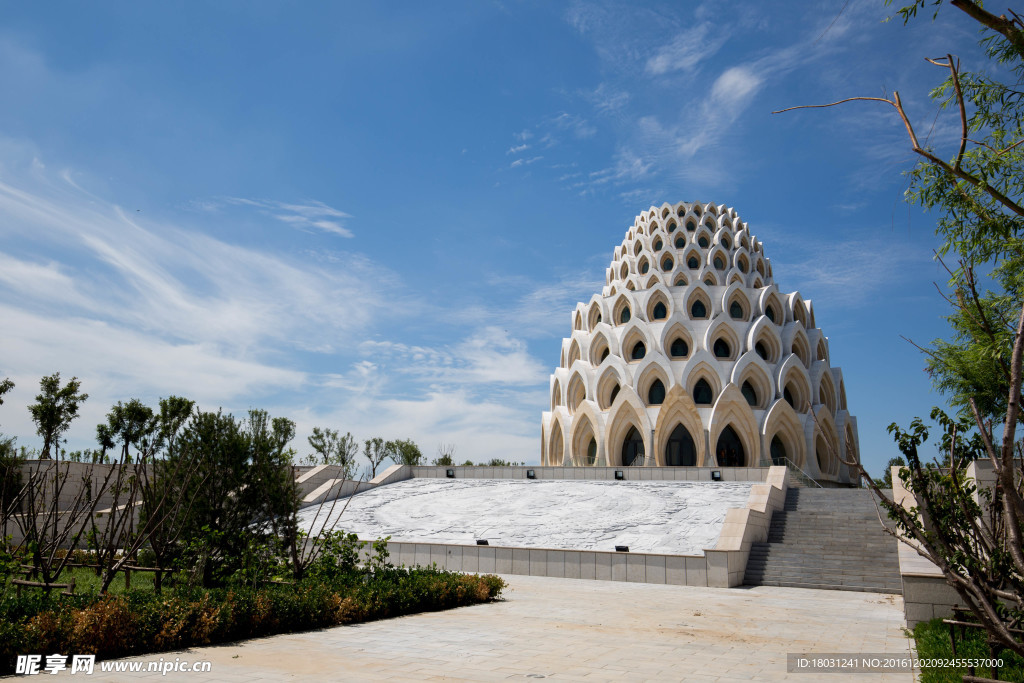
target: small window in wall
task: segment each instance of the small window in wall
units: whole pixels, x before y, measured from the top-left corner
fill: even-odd
[[[713,348],[714,355],[718,358],[729,358],[731,355],[731,350],[728,342],[721,338],[714,341]]]
[[[788,385],[784,389],[783,393],[783,397],[786,402],[792,407],[796,410],[796,407],[794,399]]]
[[[713,393],[710,385],[705,379],[701,378],[694,387],[694,394],[693,392],[694,403],[700,405],[710,405],[713,401]]]
[[[654,242],[653,247],[655,251],[659,251],[661,250],[663,246],[663,242],[659,239],[658,239]]]
[[[744,311],[742,306],[739,302],[734,300],[730,306],[730,315],[733,319],[742,320],[745,316]]]
[[[649,270],[649,265],[647,261],[643,261],[640,265],[639,268],[639,272],[642,274],[646,274]]]
[[[624,307],[620,315],[620,321],[619,319],[620,324],[624,324],[630,321],[631,315],[629,307]]]
[[[706,236],[702,235],[698,240],[698,243],[701,248],[706,248],[709,246],[709,242]]]
[[[687,259],[687,264],[688,268],[695,270],[699,268],[699,261],[697,257],[692,255]]]
[[[691,318],[696,319],[703,319],[707,317],[707,308],[703,301],[697,299],[691,307]]]
[[[667,310],[665,304],[660,301],[654,306],[653,313],[653,318],[657,320],[667,318]]]
[[[681,338],[677,338],[670,344],[670,355],[675,358],[685,358],[688,354],[688,346],[686,341]]]
[[[775,311],[773,307],[769,306],[766,310],[766,315],[771,322],[774,323],[776,322],[776,315]]]
[[[652,384],[648,392],[648,405],[659,405],[663,403],[665,398],[666,392],[664,385],[660,379],[656,379]]]
[[[646,351],[645,346],[643,342],[637,342],[634,346],[631,352],[631,360],[639,360],[645,357]]]
[[[724,270],[725,266],[724,259],[719,255],[717,255],[714,260],[714,265],[716,269],[720,270]]]
[[[668,233],[672,233],[676,229],[677,225],[673,222],[670,222],[668,226]]]
[[[685,245],[685,237],[681,234],[676,237],[674,244],[676,248],[683,248]]]
[[[745,381],[741,388],[741,392],[750,406],[757,407],[758,403],[758,398],[755,390],[749,381]]]
[[[609,349],[605,348],[602,353],[599,362],[603,362],[609,355]]]
[[[663,271],[668,272],[672,269],[674,264],[671,258],[665,258],[662,263],[662,267]]]
[[[729,249],[731,247],[731,243],[728,237],[729,236],[723,236],[721,240],[721,243],[725,249]]]
[[[768,362],[768,353],[763,343],[759,341],[755,345],[755,353],[764,360]]]
[[[689,232],[694,232],[696,228],[696,224],[691,220],[686,222],[686,230]]]
[[[600,324],[602,321],[602,317],[600,313],[596,316],[595,321],[595,325],[598,324]]]
[[[609,396],[609,405],[613,404],[620,390],[620,387],[617,383],[612,390]]]
[[[680,274],[675,281],[674,286],[685,286],[688,284],[685,276]]]
[[[709,286],[715,286],[715,281],[713,277],[709,274],[707,274],[709,275],[705,278],[704,283]]]
[[[592,466],[596,463],[597,455],[597,445],[595,440],[591,439],[588,444],[586,458],[585,463]]]

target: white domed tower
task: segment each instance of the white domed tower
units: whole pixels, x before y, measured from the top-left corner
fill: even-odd
[[[561,360],[550,380],[551,409],[542,416],[542,464],[562,466],[766,466],[788,460],[818,481],[852,482],[846,467],[828,452],[859,454],[856,419],[848,413],[841,369],[831,366],[827,337],[816,327],[813,306],[797,292],[784,294],[775,286],[770,262],[748,227],[731,208],[696,202],[654,207],[639,215],[614,253],[603,290],[572,312],[572,336],[562,341]]]

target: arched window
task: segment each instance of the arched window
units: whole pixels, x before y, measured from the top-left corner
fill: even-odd
[[[749,405],[753,407],[758,407],[758,398],[755,390],[749,381],[744,381],[741,390],[742,395],[745,397]]]
[[[683,425],[679,424],[672,432],[666,444],[664,458],[666,466],[696,466],[696,448],[692,437],[688,431]]]
[[[619,319],[620,324],[624,324],[630,321],[631,315],[630,310],[628,306],[627,306],[622,309],[620,316],[620,321]]]
[[[627,434],[622,446],[622,462],[623,466],[629,466],[635,464],[642,465],[644,456],[644,446],[643,441],[636,427],[631,427]]]
[[[784,400],[792,407],[796,409],[795,401],[788,385],[784,386],[783,396]]]
[[[653,244],[653,248],[656,252],[657,251],[661,250],[663,246],[663,242],[659,239],[656,239],[654,243]]]
[[[685,237],[681,234],[676,237],[674,244],[676,248],[683,248],[685,245]]]
[[[716,269],[720,270],[724,270],[725,266],[725,263],[723,259],[720,255],[716,255],[714,261],[714,265]]]
[[[687,282],[686,277],[681,274],[677,276],[675,281],[674,286],[686,286]]]
[[[666,393],[665,387],[660,379],[655,379],[651,385],[648,392],[648,405],[659,405],[664,402]]]
[[[776,323],[776,316],[775,311],[773,307],[769,306],[766,310],[765,314],[772,323]]]
[[[665,304],[660,301],[655,304],[653,311],[653,318],[656,320],[663,319],[667,317],[667,310]]]
[[[694,270],[699,268],[699,261],[697,257],[692,255],[687,259],[687,267]]]
[[[674,222],[670,222],[668,225],[668,229],[667,229],[670,234],[675,230],[677,226]]]
[[[731,243],[728,237],[723,235],[722,240],[721,238],[721,243],[725,249],[729,249],[731,245]]]
[[[670,346],[670,356],[681,358],[688,356],[688,346],[686,341],[681,337],[673,340]]]
[[[701,248],[706,248],[709,246],[709,242],[706,236],[702,235],[698,240],[698,243]]]
[[[600,313],[599,312],[596,316],[594,325],[599,324],[602,322],[602,317]]]
[[[671,271],[674,264],[671,258],[668,257],[663,260],[662,265],[662,269],[666,272]]]
[[[694,232],[696,228],[696,227],[695,223],[691,220],[686,222],[686,230],[689,232]]]
[[[649,264],[646,260],[640,263],[639,272],[642,274],[646,274],[649,270]]]
[[[784,445],[780,438],[776,435],[772,439],[770,446],[770,452],[773,464],[776,465],[784,465],[787,457],[787,453]]]
[[[736,467],[743,466],[745,460],[743,447],[742,443],[732,426],[728,424],[722,432],[718,440],[716,447],[716,453],[718,460],[718,465],[724,467]]]
[[[609,350],[610,349],[606,348],[602,351],[599,361],[599,363],[604,361],[608,356],[609,354]]]
[[[710,385],[703,377],[695,384],[693,393],[694,403],[700,405],[710,405],[713,401],[713,393]]]
[[[731,355],[731,350],[727,341],[722,338],[718,338],[714,343],[713,348],[714,355],[718,358],[729,358]]]
[[[638,360],[643,359],[646,353],[646,349],[643,342],[637,342],[633,347],[631,353],[631,360]]]
[[[585,463],[587,465],[593,465],[596,463],[597,449],[597,445],[595,439],[590,439],[587,447],[587,451]]]
[[[755,353],[759,356],[764,360],[768,361],[768,353],[763,343],[759,341],[755,345]]]
[[[609,396],[609,406],[614,403],[615,399],[619,393],[620,387],[617,383],[612,390]]]
[[[703,319],[707,317],[707,308],[703,301],[698,299],[691,305],[691,318],[696,319]]]
[[[744,310],[742,306],[738,301],[734,300],[730,306],[730,315],[733,319],[742,320],[745,316]]]

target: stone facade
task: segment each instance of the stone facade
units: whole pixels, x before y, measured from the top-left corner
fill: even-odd
[[[834,453],[851,453],[859,459],[856,419],[848,412],[842,372],[831,364],[828,340],[815,324],[814,307],[797,292],[783,294],[774,283],[772,267],[760,243],[732,208],[696,202],[652,207],[637,217],[613,255],[602,292],[573,310],[571,336],[563,340],[560,362],[550,380],[551,409],[542,416],[542,464],[554,466],[766,466],[787,459],[817,480],[846,483],[850,475]]]

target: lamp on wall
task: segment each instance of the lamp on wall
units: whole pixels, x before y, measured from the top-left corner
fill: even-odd
[[[711,479],[714,481],[721,481],[722,479],[722,474],[720,470],[713,470],[711,473]]]
[[[536,475],[535,470],[531,469],[526,470],[526,475],[528,479],[536,479]]]
[[[455,470],[451,468],[447,468],[449,469],[446,469],[446,477],[449,478],[455,478]]]
[[[615,470],[614,475],[615,480],[624,480],[624,474],[622,470]]]
[[[616,545],[615,547],[615,551],[618,552],[629,552],[629,550],[628,546],[622,545]]]
[[[488,546],[489,544],[488,540],[486,539],[476,539],[476,545],[481,546]]]

